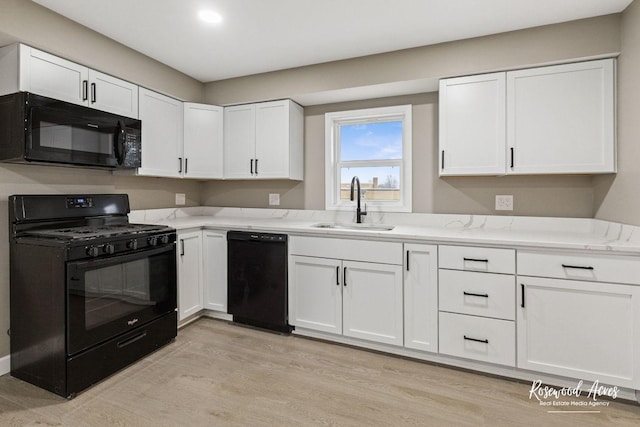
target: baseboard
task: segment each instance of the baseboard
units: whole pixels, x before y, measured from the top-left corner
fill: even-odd
[[[7,374],[10,372],[10,355],[8,355],[1,358],[0,359],[0,376]]]

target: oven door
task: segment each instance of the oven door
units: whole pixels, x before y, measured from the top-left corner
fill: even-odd
[[[131,330],[176,309],[177,305],[176,288],[177,284],[175,243],[167,246],[128,254],[99,259],[67,263],[67,353],[72,355],[120,334]]]

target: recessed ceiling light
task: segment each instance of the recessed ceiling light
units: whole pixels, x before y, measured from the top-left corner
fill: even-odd
[[[221,22],[222,20],[222,16],[218,13],[212,10],[201,10],[198,14],[199,18],[205,22],[210,23],[216,24]]]

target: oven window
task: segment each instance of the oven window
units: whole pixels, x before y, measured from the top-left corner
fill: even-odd
[[[85,273],[85,328],[91,329],[136,312],[143,306],[153,306],[156,302],[151,298],[150,290],[149,259],[142,259],[118,265],[110,266],[95,270],[90,270]]]

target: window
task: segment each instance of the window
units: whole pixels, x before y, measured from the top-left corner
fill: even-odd
[[[325,123],[326,209],[351,209],[355,207],[355,201],[350,201],[350,189],[352,178],[357,175],[361,184],[361,202],[366,203],[369,210],[376,211],[388,211],[411,212],[411,105],[397,106],[329,113],[325,114]]]

